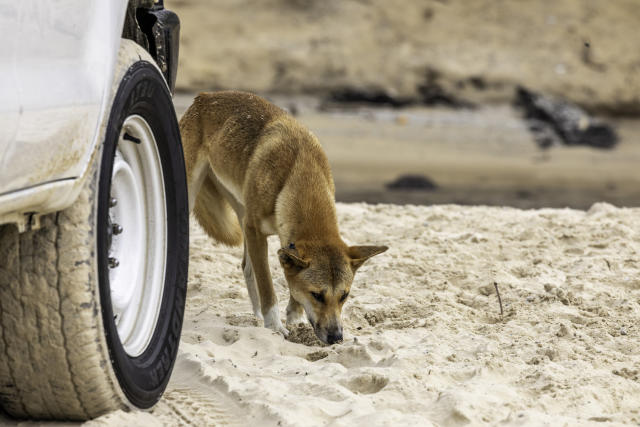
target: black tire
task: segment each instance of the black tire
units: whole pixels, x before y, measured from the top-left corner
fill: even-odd
[[[149,408],[159,400],[169,380],[178,349],[185,305],[187,278],[189,239],[189,219],[186,176],[179,129],[171,97],[163,78],[155,66],[145,61],[140,61],[133,65],[126,74],[114,100],[103,149],[99,185],[98,214],[98,265],[103,318],[107,342],[116,376],[128,400],[138,408]],[[162,164],[165,185],[168,240],[167,245],[165,283],[158,321],[149,346],[140,356],[132,357],[126,353],[119,339],[112,309],[109,287],[101,285],[109,282],[108,248],[109,232],[109,204],[112,170],[116,148],[124,121],[129,115],[138,115],[144,118],[153,131]]]
[[[68,419],[85,420],[115,409],[148,408],[158,401],[167,384],[176,357],[183,318],[188,268],[188,202],[183,156],[178,126],[170,95],[162,76],[152,63],[139,60],[127,69],[114,98],[103,145],[97,159],[93,162],[79,196],[74,205],[64,211],[43,217],[41,230],[19,233],[14,225],[0,226],[0,403],[6,412],[20,418]],[[150,343],[139,357],[131,357],[123,350],[112,316],[107,259],[108,203],[113,157],[123,121],[130,114],[140,114],[152,128],[161,159],[166,197],[167,231],[166,273],[160,312]],[[134,46],[125,53],[132,62]]]

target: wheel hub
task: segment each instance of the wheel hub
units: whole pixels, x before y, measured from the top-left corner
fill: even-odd
[[[107,243],[109,247],[109,277],[112,307],[119,337],[127,354],[133,357],[138,356],[147,348],[155,329],[161,303],[164,286],[167,238],[166,219],[166,202],[161,163],[151,128],[141,116],[133,115],[125,119],[118,143],[113,166],[107,230]]]

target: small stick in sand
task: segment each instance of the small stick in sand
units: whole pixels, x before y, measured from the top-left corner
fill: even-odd
[[[503,313],[503,308],[500,295],[499,292],[497,282],[494,281],[494,285],[498,299],[500,307],[500,314],[502,317]]]

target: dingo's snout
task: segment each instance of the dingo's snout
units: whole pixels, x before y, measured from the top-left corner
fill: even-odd
[[[331,344],[337,343],[342,341],[343,339],[342,329],[340,328],[335,328],[337,329],[329,330],[327,334],[327,338],[326,343]]]

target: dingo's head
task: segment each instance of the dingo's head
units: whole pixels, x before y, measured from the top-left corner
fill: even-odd
[[[341,313],[343,305],[348,297],[355,272],[366,260],[387,250],[387,246],[353,246],[349,247],[344,244],[319,246],[300,242],[278,251],[279,259],[285,272],[285,276],[289,286],[291,297],[303,307],[309,320],[318,338],[326,343],[331,344],[342,340],[342,329]]]

